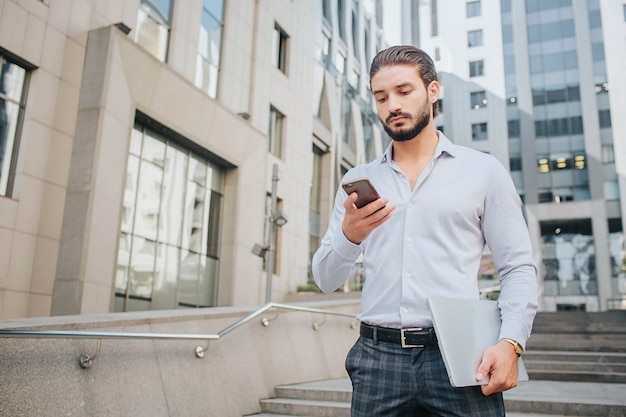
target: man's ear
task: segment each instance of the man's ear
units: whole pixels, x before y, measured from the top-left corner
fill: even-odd
[[[441,87],[438,81],[431,81],[431,82],[428,87],[428,90],[430,103],[434,103],[439,100],[440,90]]]

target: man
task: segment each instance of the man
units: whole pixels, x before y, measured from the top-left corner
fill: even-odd
[[[507,171],[494,157],[453,143],[433,127],[440,90],[434,63],[426,53],[412,46],[395,46],[379,52],[373,60],[370,71],[370,88],[375,99],[378,115],[392,142],[383,155],[371,163],[353,168],[344,176],[344,182],[367,176],[382,197],[360,208],[354,206],[358,194],[338,190],[329,227],[313,259],[313,273],[316,284],[325,292],[330,292],[342,285],[357,258],[362,254],[365,277],[360,306],[361,335],[348,354],[345,365],[353,384],[352,416],[461,416],[500,417],[505,415],[502,392],[517,385],[517,360],[529,336],[537,307],[536,267],[532,257],[530,240],[515,188]],[[501,285],[500,306],[502,322],[499,342],[485,352],[476,376],[477,381],[489,376],[489,384],[455,389],[450,385],[425,300],[429,295],[478,299],[477,274],[485,243],[491,250]],[[399,329],[424,328],[408,334],[420,340],[424,347],[403,348]]]

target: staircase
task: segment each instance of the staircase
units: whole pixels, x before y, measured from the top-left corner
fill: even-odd
[[[505,393],[505,401],[508,417],[554,417],[558,416],[613,417],[626,417],[626,310],[598,313],[570,312],[538,313],[524,358],[530,380]],[[275,387],[276,397],[260,400],[262,413],[254,417],[306,417],[350,417],[351,385],[349,379],[338,379],[281,386]]]

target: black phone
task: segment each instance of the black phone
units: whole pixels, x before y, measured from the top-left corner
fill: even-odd
[[[368,178],[360,178],[349,181],[342,183],[342,187],[346,192],[349,195],[356,191],[358,197],[354,204],[358,209],[380,198],[380,196],[374,187],[371,183]]]

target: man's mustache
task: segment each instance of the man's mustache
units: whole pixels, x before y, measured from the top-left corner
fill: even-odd
[[[385,121],[387,125],[388,124],[389,124],[391,119],[396,117],[401,116],[406,118],[410,118],[412,117],[410,113],[400,112],[395,112],[389,114]]]

